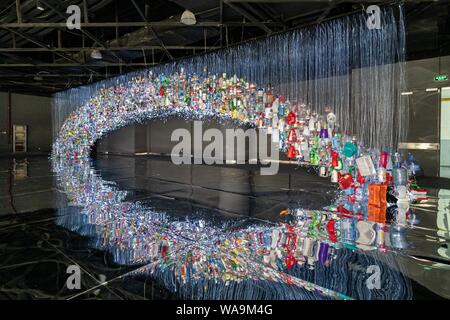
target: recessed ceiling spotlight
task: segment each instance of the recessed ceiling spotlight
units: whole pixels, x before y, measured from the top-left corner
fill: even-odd
[[[186,25],[193,25],[197,23],[196,18],[194,14],[190,11],[186,9],[183,13],[181,17],[180,22]]]

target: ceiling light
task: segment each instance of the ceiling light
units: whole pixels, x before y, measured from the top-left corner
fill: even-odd
[[[411,95],[414,93],[411,91],[409,92],[402,92],[401,95]]]
[[[103,57],[100,51],[96,49],[94,49],[91,53],[90,57],[97,60],[101,60]]]
[[[438,88],[428,88],[427,87],[426,92],[433,92],[438,91]]]
[[[41,11],[44,11],[45,9],[42,5],[40,1],[36,1],[36,8]]]
[[[45,71],[38,71],[40,72],[36,73],[33,79],[36,81],[43,81],[44,79],[42,75],[47,74],[49,74],[49,72]]]
[[[194,14],[190,11],[189,10],[185,10],[182,15],[180,21],[182,23],[186,25],[193,25],[197,23],[196,18]]]

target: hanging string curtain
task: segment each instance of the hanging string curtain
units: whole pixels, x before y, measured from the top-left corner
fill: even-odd
[[[55,94],[53,101],[54,136],[56,136],[63,121],[74,109],[87,102],[99,89],[121,83],[126,83],[136,76],[147,76],[148,72],[169,74],[183,70],[187,73],[212,73],[234,75],[245,78],[261,86],[271,85],[276,91],[287,96],[291,102],[307,104],[313,110],[320,113],[329,105],[340,120],[341,131],[355,135],[367,146],[391,150],[396,148],[398,142],[403,141],[407,128],[407,106],[400,94],[404,87],[405,33],[403,14],[401,6],[388,6],[381,9],[380,29],[371,29],[367,27],[367,15],[363,12],[318,24],[313,26],[284,33],[220,50],[156,66],[152,68],[130,73],[82,87],[72,89]]]

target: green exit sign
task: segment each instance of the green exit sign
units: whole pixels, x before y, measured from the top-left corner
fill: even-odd
[[[434,78],[435,81],[447,81],[448,79],[448,75],[446,74],[438,74],[440,75],[436,75]]]

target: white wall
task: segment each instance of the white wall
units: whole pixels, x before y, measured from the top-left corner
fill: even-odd
[[[443,177],[450,178],[450,87],[441,91],[441,111],[440,142],[440,176]]]

